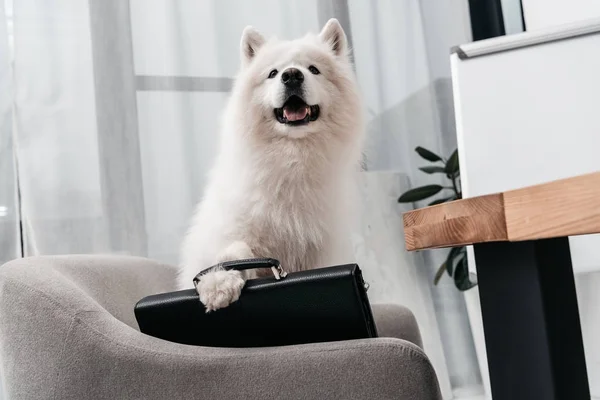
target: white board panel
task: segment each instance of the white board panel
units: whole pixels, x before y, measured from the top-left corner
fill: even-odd
[[[600,17],[600,0],[522,0],[522,4],[525,22],[527,30],[534,30],[587,19],[596,17]]]
[[[456,53],[452,57],[453,80],[463,192],[466,197],[493,193],[600,170],[600,33],[590,30],[585,35],[521,47],[517,46],[505,51],[487,53],[468,59],[469,48],[465,46],[467,58],[460,59]],[[570,238],[574,272],[600,271],[600,234]],[[493,50],[504,39],[494,39],[485,43]],[[528,33],[521,38],[527,43]]]

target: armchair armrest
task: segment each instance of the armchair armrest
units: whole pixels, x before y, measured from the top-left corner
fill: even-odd
[[[382,334],[404,336],[409,340],[386,338],[253,349],[229,349],[179,345],[139,333],[133,317],[133,304],[140,298],[151,293],[174,289],[176,271],[174,267],[139,258],[108,256],[51,256],[16,260],[0,267],[0,368],[8,397],[26,400],[43,398],[76,399],[136,399],[153,400],[179,398],[244,399],[276,399],[284,395],[290,399],[322,398],[331,399],[361,399],[366,398],[420,400],[441,399],[435,371],[421,348],[408,340],[421,343],[412,313],[400,306],[381,306],[376,308],[376,322],[381,324]],[[396,326],[402,321],[393,322],[395,317],[409,322],[404,328]]]

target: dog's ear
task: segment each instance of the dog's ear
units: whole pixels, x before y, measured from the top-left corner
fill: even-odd
[[[347,54],[347,39],[344,31],[338,20],[332,17],[325,25],[319,35],[320,39],[330,47],[334,54],[338,56]]]
[[[241,56],[242,63],[244,66],[249,64],[252,60],[260,48],[266,41],[262,34],[255,29],[251,26],[247,26],[244,30],[242,34],[241,42],[240,46]]]

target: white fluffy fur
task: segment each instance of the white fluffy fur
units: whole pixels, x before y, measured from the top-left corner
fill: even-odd
[[[245,28],[241,43],[241,67],[223,118],[220,149],[203,198],[198,207],[182,249],[182,271],[180,275],[180,288],[192,287],[192,278],[200,271],[218,262],[253,257],[272,257],[280,260],[287,272],[320,267],[353,260],[349,237],[354,205],[354,179],[359,168],[364,134],[362,110],[344,33],[337,20],[331,19],[319,35],[310,34],[294,41],[267,40],[251,27]],[[290,126],[277,122],[273,109],[282,107],[284,86],[279,77],[267,79],[271,70],[277,69],[280,73],[291,66],[300,69],[304,75],[305,102],[320,106],[320,118],[304,126]],[[219,271],[203,277],[198,287],[200,298],[209,311],[224,307],[238,299],[246,279],[256,275],[231,271]],[[322,72],[317,75],[311,74],[308,69],[312,64]]]

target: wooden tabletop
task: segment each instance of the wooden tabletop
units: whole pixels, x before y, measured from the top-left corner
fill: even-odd
[[[495,241],[520,241],[587,234],[600,233],[600,172],[589,174],[510,191],[449,202],[408,212],[403,215],[406,247],[409,251],[431,248],[448,247]]]

